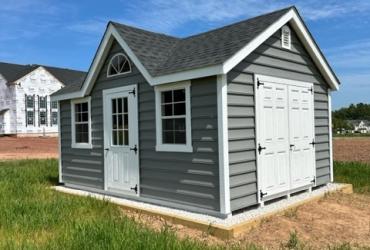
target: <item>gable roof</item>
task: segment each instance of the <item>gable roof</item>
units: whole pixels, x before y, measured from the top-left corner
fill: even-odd
[[[48,66],[33,64],[24,65],[8,63],[4,62],[0,62],[0,74],[4,77],[7,82],[11,83],[17,80],[30,73],[36,69],[40,67],[44,68],[62,83],[66,86],[72,84],[76,84],[76,83],[80,84],[83,82],[86,75],[86,72],[79,71],[70,69],[60,68]]]
[[[339,81],[308,30],[295,7],[290,7],[220,28],[196,35],[184,38],[178,38],[148,31],[113,22],[109,22],[105,33],[91,66],[85,81],[76,93],[63,91],[55,93],[56,99],[65,99],[82,97],[89,93],[100,69],[113,39],[117,41],[132,61],[138,68],[150,85],[155,85],[215,75],[225,74],[229,71],[284,25],[289,22],[291,26],[295,31],[315,63],[332,89],[336,90],[339,86]]]

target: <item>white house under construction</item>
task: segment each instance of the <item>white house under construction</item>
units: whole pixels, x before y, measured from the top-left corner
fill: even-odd
[[[83,81],[85,76],[85,72],[67,69],[38,65],[23,65],[6,63],[0,62],[0,135],[34,136],[43,135],[56,135],[58,131],[57,118],[58,110],[57,103],[49,101],[51,94],[67,85],[75,84]]]

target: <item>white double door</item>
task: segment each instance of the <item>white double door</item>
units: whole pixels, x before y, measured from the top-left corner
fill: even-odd
[[[138,191],[139,177],[138,154],[138,125],[137,102],[137,96],[136,85],[131,86],[105,90],[103,91],[104,129],[104,148],[105,182],[105,189],[112,192],[137,195]]]
[[[268,80],[264,81],[256,88],[257,94],[257,146],[259,186],[262,199],[282,193],[285,193],[306,186],[311,185],[315,175],[314,128],[314,114],[312,84],[280,79],[276,80]]]

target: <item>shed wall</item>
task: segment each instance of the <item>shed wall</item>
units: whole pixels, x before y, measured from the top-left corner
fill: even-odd
[[[254,74],[259,74],[314,83],[315,133],[316,149],[316,185],[321,185],[330,182],[329,124],[328,101],[328,85],[320,73],[307,52],[292,29],[292,46],[291,50],[281,48],[281,40],[280,31],[277,32],[234,68],[228,75],[228,80],[229,150],[230,172],[230,191],[231,207],[232,211],[252,205],[257,204],[257,182],[256,161],[255,112]]]
[[[149,198],[159,201],[170,202],[175,206],[179,204],[193,208],[193,210],[197,208],[219,211],[219,178],[218,155],[217,126],[217,100],[216,77],[209,77],[192,81],[191,86],[192,139],[193,153],[155,152],[156,139],[155,122],[155,95],[154,88],[149,85],[134,64],[131,73],[111,78],[106,78],[106,71],[109,60],[116,52],[124,52],[115,41],[91,92],[92,122],[92,139],[93,149],[71,149],[71,118],[70,101],[64,101],[60,102],[61,114],[62,174],[64,183],[99,189],[104,189],[103,118],[102,90],[133,84],[138,84],[139,122],[139,152],[141,197]]]

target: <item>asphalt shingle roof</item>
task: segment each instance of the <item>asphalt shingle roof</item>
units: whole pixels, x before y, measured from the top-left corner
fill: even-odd
[[[294,7],[289,7],[226,26],[206,32],[188,37],[182,38],[175,37],[164,34],[149,31],[114,22],[110,22],[115,28],[152,77],[159,76],[209,66],[221,64],[231,57],[281,17]],[[64,88],[54,93],[53,96],[70,93],[80,90],[83,83]]]
[[[151,75],[157,76],[219,64],[224,62],[235,54],[272,24],[289,11],[291,7],[249,19],[220,28],[196,35],[184,38],[178,38],[148,31],[113,22],[112,23],[118,32]]]
[[[43,67],[56,78],[66,86],[77,83],[81,85],[86,75],[86,72],[62,68],[34,64],[30,65],[24,65],[0,62],[0,74],[9,82],[13,82],[28,74],[34,70],[41,66]]]

